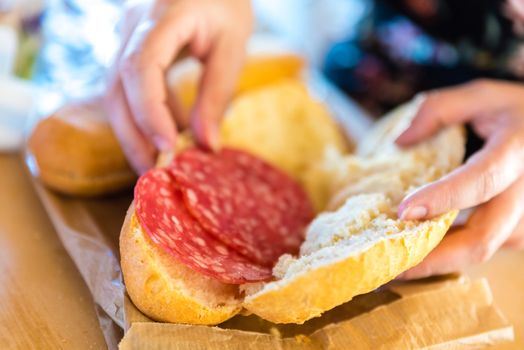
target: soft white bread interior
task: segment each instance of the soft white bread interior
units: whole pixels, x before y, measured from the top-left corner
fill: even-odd
[[[396,138],[408,127],[423,99],[419,98],[394,110],[380,121],[370,132],[357,147],[356,156],[344,157],[333,153],[329,160],[338,166],[336,175],[327,173],[328,176],[335,176],[336,180],[332,182],[332,192],[330,198],[329,209],[338,208],[350,195],[373,192],[377,189],[386,194],[391,198],[394,204],[398,204],[406,194],[417,188],[440,178],[462,163],[465,143],[463,131],[461,127],[450,128],[441,132],[424,142],[420,143],[413,147],[401,150],[395,143]]]
[[[241,308],[241,301],[238,290],[238,286],[225,284],[195,272],[183,264],[178,262],[170,255],[155,245],[142,228],[134,214],[134,209],[131,205],[122,229],[120,237],[121,265],[127,292],[135,305],[145,314],[158,321],[210,325],[220,323],[230,318],[239,312]]]
[[[346,156],[334,154],[328,155],[326,163],[314,170],[318,181],[323,181],[334,198],[329,206],[335,211],[322,213],[309,225],[299,257],[282,256],[273,271],[277,281],[264,284],[254,284],[244,287],[246,294],[243,307],[263,318],[276,323],[301,323],[351,299],[356,295],[372,291],[418,263],[438,244],[456,216],[456,212],[451,212],[431,220],[406,222],[399,221],[396,213],[398,205],[404,196],[413,189],[439,178],[460,164],[464,154],[464,140],[461,128],[451,128],[443,131],[431,139],[406,150],[399,149],[393,141],[406,128],[416,112],[419,101],[415,101],[392,112],[376,126],[359,146],[356,155]]]

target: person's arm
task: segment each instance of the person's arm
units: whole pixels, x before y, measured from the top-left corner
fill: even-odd
[[[245,55],[245,47],[252,27],[252,15],[249,0],[157,0],[137,2],[128,9],[123,29],[123,43],[114,67],[105,103],[114,131],[134,169],[141,173],[153,166],[155,156],[158,151],[171,151],[174,147],[176,136],[176,126],[181,117],[178,105],[168,91],[165,77],[166,71],[184,48],[201,61],[204,67],[197,98],[191,117],[191,128],[197,140],[203,147],[216,148],[218,140],[218,123],[233,92]]]
[[[396,140],[400,146],[407,146],[423,140],[446,126],[469,122],[477,134],[485,140],[484,147],[467,160],[465,164],[438,181],[423,187],[406,197],[399,207],[399,216],[406,220],[430,218],[454,209],[462,209],[478,206],[465,225],[449,232],[439,246],[419,265],[403,274],[401,278],[416,278],[452,272],[468,265],[486,261],[503,245],[520,247],[524,246],[524,84],[485,80],[480,80],[468,84],[429,93],[410,127]]]

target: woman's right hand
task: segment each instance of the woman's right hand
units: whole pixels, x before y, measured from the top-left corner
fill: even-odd
[[[175,96],[169,93],[165,76],[168,69],[183,49],[187,47],[189,54],[199,59],[203,64],[203,72],[196,101],[190,117],[191,127],[198,143],[204,147],[215,149],[218,144],[218,124],[233,92],[245,57],[245,49],[252,25],[252,15],[249,0],[157,0],[134,2],[127,11],[122,30],[122,45],[112,70],[110,83],[105,102],[112,126],[130,163],[139,174],[153,166],[157,152],[174,150],[178,125],[183,117]]]

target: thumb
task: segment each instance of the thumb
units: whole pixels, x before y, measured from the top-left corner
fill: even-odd
[[[512,135],[510,130],[500,129],[488,139],[483,149],[468,159],[466,163],[440,179],[419,189],[405,198],[399,206],[399,217],[406,220],[413,220],[433,217],[454,209],[463,209],[472,207],[485,202],[502,192],[521,176],[524,170],[524,158],[518,135]]]

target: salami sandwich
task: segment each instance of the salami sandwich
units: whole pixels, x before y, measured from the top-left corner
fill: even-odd
[[[406,128],[418,107],[416,101],[391,112],[369,132],[352,155],[336,149],[327,149],[325,157],[304,169],[299,178],[263,159],[250,150],[227,147],[216,153],[210,153],[191,147],[179,151],[170,162],[143,175],[136,184],[134,203],[130,208],[120,236],[122,269],[128,294],[136,306],[151,319],[167,322],[210,325],[220,323],[245,310],[275,323],[302,323],[361,294],[374,290],[420,262],[440,241],[457,215],[454,211],[426,221],[400,221],[396,214],[399,203],[407,193],[448,173],[462,162],[464,147],[463,133],[459,127],[449,128],[422,143],[408,149],[399,149],[393,141]],[[322,211],[316,215],[310,199],[313,190],[326,200]]]

